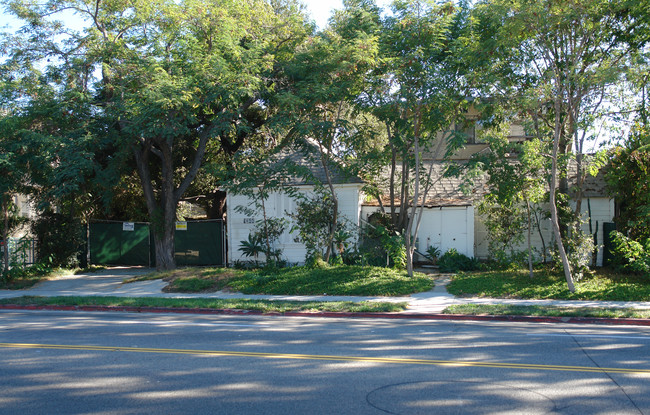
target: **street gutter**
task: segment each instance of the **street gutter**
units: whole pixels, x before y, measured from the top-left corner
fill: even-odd
[[[191,314],[236,315],[280,316],[299,317],[353,318],[413,319],[425,320],[490,321],[517,322],[552,323],[577,324],[650,326],[650,319],[617,318],[579,317],[551,317],[529,316],[505,316],[448,314],[402,312],[398,313],[380,312],[373,313],[369,312],[267,312],[253,310],[193,308],[110,306],[91,305],[71,306],[45,305],[24,305],[0,304],[0,310],[33,310],[66,311],[119,312],[142,313],[168,313]]]

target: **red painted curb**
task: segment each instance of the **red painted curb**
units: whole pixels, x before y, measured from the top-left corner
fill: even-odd
[[[380,312],[376,313],[364,312],[357,313],[349,312],[287,312],[283,313],[277,312],[267,313],[252,310],[189,308],[109,306],[90,306],[25,305],[0,304],[0,309],[17,310],[82,311],[117,312],[152,313],[214,314],[235,315],[254,315],[277,316],[306,317],[349,318],[376,318],[399,319],[443,320],[524,322],[582,324],[621,325],[650,326],[650,319],[616,318],[577,317],[550,317],[516,316],[467,315],[449,314],[393,313]]]

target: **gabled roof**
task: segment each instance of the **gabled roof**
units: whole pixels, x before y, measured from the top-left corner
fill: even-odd
[[[326,184],[327,180],[326,174],[322,164],[318,147],[312,142],[308,140],[303,140],[288,146],[284,147],[274,154],[270,159],[270,165],[280,169],[285,168],[290,169],[292,173],[285,178],[286,185],[303,185]],[[329,172],[333,184],[364,184],[363,180],[357,176],[345,172],[339,163],[330,160],[329,165]]]

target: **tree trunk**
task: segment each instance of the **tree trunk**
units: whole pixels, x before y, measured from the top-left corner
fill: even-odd
[[[9,251],[8,242],[9,216],[8,212],[9,208],[5,197],[3,197],[1,206],[2,210],[3,218],[3,224],[2,235],[1,235],[3,243],[3,269],[4,273],[8,272],[9,268]]]
[[[414,273],[413,258],[413,249],[410,235],[409,235],[405,233],[404,238],[405,239],[406,257],[407,274],[412,277]]]
[[[335,234],[337,230],[338,218],[338,199],[336,195],[328,165],[329,159],[329,154],[331,154],[331,148],[327,150],[327,155],[319,141],[319,147],[321,158],[321,163],[323,167],[328,185],[331,194],[333,206],[332,219],[330,226],[330,231],[328,237],[328,242],[324,258],[322,259],[328,263],[332,252],[332,247]]]
[[[547,262],[547,259],[545,241],[544,236],[542,232],[542,226],[541,221],[537,212],[538,211],[533,211],[533,213],[535,217],[535,221],[542,245],[542,259],[544,264],[548,263]]]
[[[207,128],[199,135],[199,142],[190,168],[182,179],[180,185],[176,188],[174,179],[173,148],[173,143],[164,138],[144,139],[133,145],[132,150],[135,157],[138,174],[140,178],[153,231],[156,257],[156,269],[161,270],[170,270],[176,267],[174,257],[175,250],[174,237],[177,206],[183,195],[196,176],[201,165],[211,131],[211,128]],[[150,162],[151,153],[160,160],[161,174],[158,198],[154,191],[154,182],[151,177]]]
[[[407,225],[404,234],[407,259],[407,273],[409,277],[412,277],[414,272],[413,260],[415,247],[413,246],[415,243],[414,236],[412,235],[414,222],[416,221],[416,217],[417,207],[420,195],[419,193],[420,177],[420,157],[419,136],[421,116],[421,107],[419,104],[414,115],[414,133],[413,137],[414,143],[415,169],[415,178],[414,191],[412,200],[411,213],[407,219]]]
[[[395,199],[395,179],[397,156],[397,152],[395,147],[392,142],[392,136],[390,132],[390,129],[387,124],[388,135],[389,137],[389,143],[391,151],[391,163],[389,187],[390,204],[391,222],[393,225],[393,230],[400,229],[397,227],[398,221],[396,210]]]
[[[394,230],[399,232],[405,234],[408,221],[409,195],[409,187],[410,171],[408,163],[408,153],[404,153],[402,156],[402,167],[401,165],[402,173],[401,182],[400,205],[400,209],[397,222]]]
[[[176,213],[176,201],[174,200],[173,179],[171,166],[166,164],[171,162],[170,152],[163,153],[156,149],[156,153],[162,162],[162,177],[160,201],[156,200],[149,166],[150,154],[152,154],[152,144],[149,140],[133,148],[137,168],[141,181],[146,202],[148,213],[151,219],[154,244],[156,270],[170,270],[175,269],[174,252],[174,237]]]
[[[165,224],[162,224],[163,229],[155,230],[156,226],[153,227],[154,243],[154,247],[156,258],[156,270],[171,270],[176,268],[174,254],[175,250],[174,241],[174,232],[175,226],[169,226]]]
[[[266,261],[267,265],[271,265],[271,245],[269,236],[268,221],[265,204],[265,200],[266,200],[263,188],[260,187],[259,192],[260,199],[262,210],[263,219],[264,235],[265,242],[266,248],[265,257],[266,255]]]
[[[565,276],[570,292],[575,292],[575,288],[570,266],[563,242],[558,215],[556,202],[556,198],[558,174],[558,152],[560,143],[561,129],[562,125],[560,121],[561,105],[559,98],[555,99],[555,126],[553,146],[550,185],[550,206],[552,223],[553,229],[557,244],[559,253],[563,266]]]
[[[532,280],[534,277],[533,267],[532,250],[531,237],[532,229],[532,225],[531,210],[530,203],[528,199],[526,199],[527,215],[528,222],[527,243],[528,253],[529,275]]]

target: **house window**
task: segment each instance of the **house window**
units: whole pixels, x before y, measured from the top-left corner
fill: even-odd
[[[455,126],[455,131],[463,133],[466,137],[466,144],[476,144],[476,127],[474,122],[465,122],[463,123],[457,123]]]

